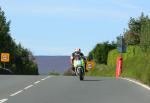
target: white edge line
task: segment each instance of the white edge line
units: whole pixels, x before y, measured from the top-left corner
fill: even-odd
[[[3,103],[7,101],[8,99],[7,98],[5,99],[0,100],[0,103]]]
[[[126,78],[122,78],[122,79],[132,82],[145,88],[149,90],[150,92],[150,87],[146,85],[136,81]]]
[[[14,96],[24,91],[22,90],[21,90],[17,92],[10,95],[10,96]]]
[[[33,83],[36,84],[40,83],[40,81],[36,81],[36,82]]]
[[[32,85],[30,85],[24,88],[26,90],[34,86]]]

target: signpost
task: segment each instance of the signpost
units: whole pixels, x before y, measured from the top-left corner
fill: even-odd
[[[10,60],[10,54],[8,53],[1,53],[1,62],[3,62],[4,64],[4,69],[5,67],[5,63],[11,61]]]

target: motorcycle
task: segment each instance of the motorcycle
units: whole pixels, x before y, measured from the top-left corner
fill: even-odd
[[[74,64],[73,62],[75,70],[75,75],[78,76],[79,76],[80,80],[84,80],[85,68],[84,59],[79,56],[76,56],[74,60]]]

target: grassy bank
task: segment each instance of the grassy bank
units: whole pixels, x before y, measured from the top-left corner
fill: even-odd
[[[101,76],[106,77],[104,76],[109,77],[107,76],[111,77],[115,76],[114,71],[115,73],[115,69],[113,69],[110,67],[106,65],[102,64],[96,64],[94,70],[92,70],[85,74],[88,76]]]
[[[124,77],[128,77],[133,78],[139,80],[144,83],[150,85],[150,52],[144,53],[142,51],[139,46],[129,46],[126,53],[123,54],[123,70],[121,76]],[[116,60],[116,59],[119,54],[117,50],[115,50],[117,49],[113,50],[109,53],[108,58],[107,65],[100,64],[96,64],[95,69],[94,71],[90,71],[90,72],[86,74],[89,76],[115,76]]]

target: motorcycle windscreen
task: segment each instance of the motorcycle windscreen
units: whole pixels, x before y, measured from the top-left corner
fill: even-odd
[[[75,60],[74,63],[74,67],[82,66],[82,60]]]

